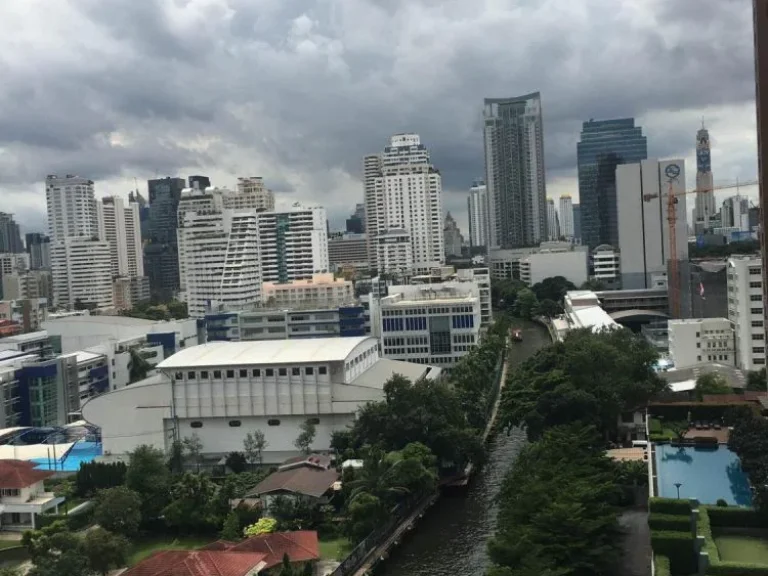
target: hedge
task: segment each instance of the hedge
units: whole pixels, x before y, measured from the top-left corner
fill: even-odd
[[[681,531],[683,532],[691,530],[690,515],[665,514],[657,513],[650,513],[648,519],[648,525],[653,530],[658,530],[662,531],[666,530],[673,531]]]
[[[768,519],[752,508],[730,507],[714,507],[708,506],[706,509],[711,525],[715,527],[733,527],[756,528],[763,528],[768,527]]]
[[[716,564],[710,564],[706,574],[709,576],[768,576],[768,565],[759,565],[735,562],[723,562]]]
[[[660,420],[655,418],[648,418],[648,428],[649,434],[662,434],[663,428]]]
[[[667,442],[671,441],[672,437],[668,435],[664,434],[656,433],[649,433],[649,441],[656,443]]]
[[[656,576],[671,576],[670,565],[670,561],[668,557],[662,555],[656,554],[654,558],[655,570]]]
[[[651,545],[655,554],[660,554],[669,557],[671,571],[675,574],[691,574],[697,571],[698,562],[694,552],[694,536],[689,532],[659,531],[651,530]]]
[[[655,513],[673,515],[686,515],[690,516],[692,509],[691,503],[689,500],[669,498],[654,497],[649,499],[649,509],[651,513]]]
[[[711,527],[711,518],[708,513],[710,509],[706,507],[699,507],[699,516],[697,522],[697,534],[704,536],[706,549],[709,555],[709,560],[710,564],[719,564],[720,562],[719,551],[716,545]]]
[[[64,521],[70,531],[77,531],[85,528],[90,525],[93,521],[94,506],[90,506],[81,512],[66,514],[42,514],[37,516],[36,521],[36,528],[41,529],[57,521]]]
[[[751,512],[753,516],[758,516],[753,510],[745,509],[706,507],[700,507],[697,528],[697,533],[705,538],[705,548],[709,556],[709,567],[707,571],[707,576],[768,576],[768,565],[760,565],[736,562],[723,562],[720,557],[718,549],[715,543],[711,526],[715,525],[714,516],[719,516],[718,522],[727,521],[736,521],[738,516],[734,514],[727,514],[719,515],[719,511],[732,510],[736,512]],[[717,526],[728,526],[722,523]]]

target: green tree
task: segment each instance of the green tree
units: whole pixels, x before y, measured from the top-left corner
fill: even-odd
[[[184,471],[184,446],[181,441],[174,439],[171,445],[168,460],[168,468],[173,475],[181,475]]]
[[[127,552],[130,543],[122,536],[114,534],[101,527],[97,527],[88,531],[85,535],[82,542],[83,550],[89,566],[92,570],[104,576],[111,570],[125,565]]]
[[[163,452],[148,445],[141,445],[130,454],[128,468],[126,474],[126,487],[134,491],[140,496],[142,504],[142,521],[158,518],[169,501],[170,487],[170,472],[166,464]]]
[[[30,531],[25,532],[22,538],[22,542],[30,553],[30,558],[34,564],[33,568],[27,573],[33,576],[91,576],[92,570],[84,553],[82,541],[77,535],[69,531],[67,525],[62,521],[58,521],[40,530]]]
[[[231,511],[226,517],[221,534],[221,539],[228,541],[237,541],[240,539],[242,534],[241,530],[240,519],[238,515],[235,511]]]
[[[766,368],[764,367],[757,371],[748,371],[747,376],[747,390],[752,391],[766,391],[768,388],[768,381],[766,375]]]
[[[386,512],[381,500],[372,494],[365,492],[360,492],[351,501],[348,507],[347,513],[348,521],[344,524],[344,528],[349,538],[356,543],[361,541],[383,522]]]
[[[732,390],[723,376],[715,372],[710,372],[697,377],[695,391],[696,396],[699,401],[703,400],[703,395],[712,395],[731,394]]]
[[[293,445],[304,454],[309,454],[311,451],[311,447],[316,435],[316,426],[310,418],[300,425],[300,433]]]
[[[277,520],[270,518],[261,518],[258,522],[245,528],[244,531],[244,535],[248,537],[275,532],[277,525]]]
[[[252,465],[257,462],[260,466],[263,462],[263,452],[268,445],[263,431],[259,430],[255,430],[255,431],[247,433],[244,442],[244,452],[248,461]]]
[[[168,312],[172,318],[177,319],[184,319],[188,318],[188,310],[187,303],[175,300],[173,300],[166,305]]]
[[[236,451],[228,453],[226,457],[225,464],[230,470],[236,474],[241,473],[246,471],[248,465],[246,456],[241,452]]]
[[[141,354],[139,350],[133,347],[130,351],[130,358],[128,366],[129,370],[129,379],[131,384],[146,378],[149,371],[152,367]]]
[[[576,289],[575,285],[562,276],[555,276],[546,278],[537,284],[533,285],[531,289],[536,296],[538,300],[551,300],[557,303],[562,301],[566,293]]]
[[[600,280],[594,279],[590,279],[585,282],[579,287],[580,290],[601,291],[605,290],[605,286]]]
[[[545,299],[538,302],[537,306],[534,311],[534,315],[539,316],[543,316],[548,318],[552,318],[561,314],[563,311],[562,307],[555,301],[549,299]]]
[[[538,306],[538,300],[534,292],[529,289],[524,289],[518,292],[513,310],[515,315],[521,318],[532,319]]]
[[[665,427],[672,431],[678,441],[682,441],[690,428],[689,423],[683,420],[678,421],[671,421],[665,423]]]
[[[197,474],[185,473],[171,488],[171,502],[163,509],[163,515],[167,525],[188,532],[204,529],[217,525],[220,520],[216,515],[214,508],[217,492],[217,486],[206,476]]]
[[[196,467],[196,470],[199,474],[203,449],[203,445],[202,441],[197,433],[194,431],[190,437],[185,437],[182,441],[185,453],[187,454],[189,458]]]
[[[119,486],[101,491],[98,496],[94,516],[97,523],[105,529],[130,538],[137,533],[141,520],[141,510],[142,502],[139,494],[123,486]]]

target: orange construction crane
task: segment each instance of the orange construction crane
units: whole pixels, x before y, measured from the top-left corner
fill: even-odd
[[[667,219],[669,234],[670,253],[669,258],[670,262],[668,283],[669,305],[672,318],[680,318],[680,283],[677,253],[676,233],[677,213],[676,208],[678,196],[697,193],[704,193],[727,189],[758,185],[758,181],[739,182],[705,188],[699,188],[678,192],[673,189],[678,174],[667,174],[668,180],[668,192],[664,195],[667,199]],[[658,194],[645,194],[642,199],[647,202],[658,197]]]

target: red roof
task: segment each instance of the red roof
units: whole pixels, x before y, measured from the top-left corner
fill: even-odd
[[[264,570],[263,560],[265,555],[260,553],[198,550],[187,551],[175,550],[157,552],[133,567],[124,572],[121,576],[245,576],[256,570]]]
[[[281,563],[284,555],[287,553],[291,562],[302,562],[318,560],[320,556],[317,531],[294,531],[292,532],[279,532],[251,537],[239,543],[235,544],[220,540],[205,546],[202,550],[226,550],[232,553],[250,552],[264,554],[265,568],[269,568]],[[123,576],[135,576],[127,574]]]
[[[8,459],[9,460],[0,460],[0,489],[19,489],[28,487],[38,482],[53,476],[55,473],[52,471],[39,470],[35,469],[36,464],[32,462]]]

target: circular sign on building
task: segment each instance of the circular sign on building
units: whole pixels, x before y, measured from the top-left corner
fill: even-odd
[[[665,169],[665,174],[670,180],[674,180],[678,178],[681,172],[680,167],[676,164],[668,164]]]

